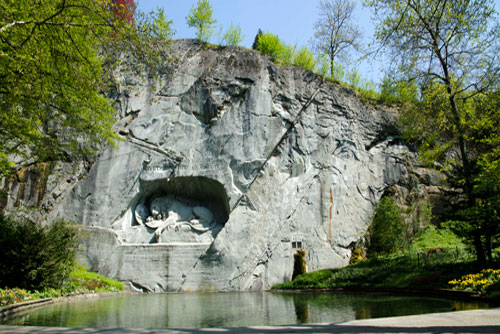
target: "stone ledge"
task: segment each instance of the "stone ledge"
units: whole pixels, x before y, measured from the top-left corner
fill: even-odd
[[[23,311],[29,309],[49,304],[54,303],[54,300],[51,298],[46,298],[42,299],[32,300],[0,307],[0,317],[4,317],[11,314]]]
[[[0,307],[0,318],[16,313],[20,312],[34,308],[56,303],[81,299],[108,297],[124,295],[132,294],[128,291],[122,291],[120,292],[109,292],[93,293],[61,297],[32,300]]]

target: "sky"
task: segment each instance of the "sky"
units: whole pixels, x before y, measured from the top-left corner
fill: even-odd
[[[219,42],[216,35],[222,25],[224,31],[232,24],[240,25],[244,39],[240,45],[250,48],[259,29],[277,35],[283,41],[288,44],[296,45],[297,47],[310,46],[310,41],[314,34],[314,23],[318,17],[318,11],[317,6],[320,0],[209,0],[213,10],[213,18],[217,19],[215,33],[210,42],[215,43]],[[195,29],[187,26],[186,17],[191,9],[196,4],[198,0],[135,0],[139,10],[148,12],[159,7],[164,8],[167,18],[173,21],[173,27],[176,32],[173,39],[188,38],[195,38]],[[355,62],[359,56],[352,56],[352,62],[350,66],[358,68],[363,79],[378,83],[383,76],[384,60],[379,59],[375,60],[369,59],[362,62]],[[361,0],[356,0],[356,7],[354,13],[354,20],[364,33],[364,44],[366,45],[372,41],[374,27],[371,21],[371,11],[363,7]],[[500,0],[494,0],[496,9],[500,11]]]

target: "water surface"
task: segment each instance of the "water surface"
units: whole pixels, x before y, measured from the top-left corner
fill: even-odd
[[[418,314],[480,308],[487,308],[487,304],[475,302],[461,302],[445,299],[382,293],[360,293],[346,292],[324,293],[283,293],[261,292],[229,292],[221,293],[151,294],[110,297],[67,302],[51,305],[0,320],[0,324],[11,325],[98,328],[190,328],[229,327],[315,323],[338,323],[358,319]]]

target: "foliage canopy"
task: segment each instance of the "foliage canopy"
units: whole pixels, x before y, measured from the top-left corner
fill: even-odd
[[[143,47],[152,37],[168,35],[169,26],[159,27],[158,34],[145,24],[135,25],[132,18],[135,8],[133,1],[111,0],[91,0],[82,2],[78,0],[37,1],[21,0],[0,0],[0,170],[3,174],[11,168],[24,164],[57,159],[65,160],[85,156],[92,152],[102,143],[113,143],[116,138],[112,131],[114,112],[111,101],[102,95],[109,83],[112,65],[119,59],[120,49],[152,60],[157,53],[157,49]],[[158,16],[152,27],[164,21],[164,16]],[[151,23],[151,18],[140,22]],[[149,65],[154,66],[155,62],[150,60]]]
[[[8,156],[17,155],[25,159],[36,157],[43,160],[73,152],[84,154],[97,143],[103,141],[112,142],[114,137],[111,131],[113,120],[113,113],[110,102],[100,94],[103,82],[103,73],[98,53],[99,46],[98,42],[100,38],[108,39],[117,23],[111,11],[102,9],[109,4],[101,0],[88,1],[84,3],[74,0],[36,2],[25,0],[14,1],[2,0],[0,21],[0,117],[1,121],[0,134],[1,170],[9,163]]]
[[[484,160],[485,146],[478,145],[471,135],[475,130],[473,124],[484,117],[483,113],[477,111],[479,101],[498,89],[498,81],[500,70],[499,48],[500,32],[492,0],[459,0],[455,1],[437,0],[365,0],[365,3],[373,8],[377,19],[376,26],[376,36],[382,50],[387,50],[405,80],[419,82],[422,93],[421,100],[406,108],[403,120],[407,136],[415,140],[427,161],[440,161],[448,175],[448,183],[454,191],[450,199],[455,202],[456,208],[477,209],[478,194],[476,187],[480,161]],[[486,248],[491,249],[488,240],[491,236],[484,224],[474,223],[471,214],[467,217],[457,211],[458,219],[468,222],[469,231],[468,235],[475,247],[479,263],[485,263],[484,240],[486,238]],[[490,138],[499,129],[482,133]],[[498,144],[490,143],[489,149]],[[496,181],[500,180],[500,175],[496,175]]]
[[[216,23],[216,20],[212,18],[213,11],[210,4],[208,0],[198,0],[196,7],[193,5],[188,16],[186,18],[187,23],[189,27],[193,27],[197,29],[196,35],[198,39],[204,42],[208,42],[212,35],[213,35],[214,29],[213,25]]]
[[[302,47],[294,53],[293,60],[293,62],[296,66],[312,71],[315,69],[316,65],[316,60],[314,57],[313,53],[306,47]]]

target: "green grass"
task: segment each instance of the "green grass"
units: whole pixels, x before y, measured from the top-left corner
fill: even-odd
[[[449,230],[443,228],[439,229],[431,225],[424,230],[417,233],[414,237],[410,246],[410,252],[427,251],[428,249],[435,248],[450,249],[454,248],[460,251],[465,252],[467,247],[466,246],[459,237]]]
[[[327,289],[350,288],[390,288],[413,289],[450,289],[448,282],[464,275],[481,271],[475,262],[475,257],[469,253],[461,239],[448,230],[431,227],[417,234],[407,250],[387,256],[383,256],[374,258],[341,268],[320,270],[298,276],[295,280],[276,285],[271,289]],[[431,254],[426,258],[417,252],[426,252],[430,249],[439,249],[439,253]],[[489,295],[493,297],[500,294],[496,284],[495,288],[490,291]],[[500,259],[496,258],[496,263],[491,264],[491,268],[500,268]]]
[[[427,263],[423,263],[416,255],[406,254],[401,254],[371,259],[342,268],[322,270],[301,275],[294,280],[274,286],[273,289],[330,289],[352,287],[406,288],[415,289],[445,289],[450,288],[448,281],[472,272],[480,271],[472,258],[463,258],[458,261],[454,259],[454,254],[450,253],[442,255],[439,259],[431,260]]]
[[[108,292],[123,291],[124,287],[123,283],[98,274],[94,272],[90,271],[86,269],[80,264],[78,264],[70,275],[69,280],[77,289],[81,289],[86,290],[90,292]]]
[[[124,291],[124,283],[106,277],[90,271],[84,268],[82,264],[77,264],[74,269],[70,274],[68,278],[60,289],[46,289],[42,291],[27,291],[15,288],[16,289],[0,289],[0,306],[7,305],[28,300],[32,300],[44,298],[55,298],[59,297],[91,293],[112,292]]]

